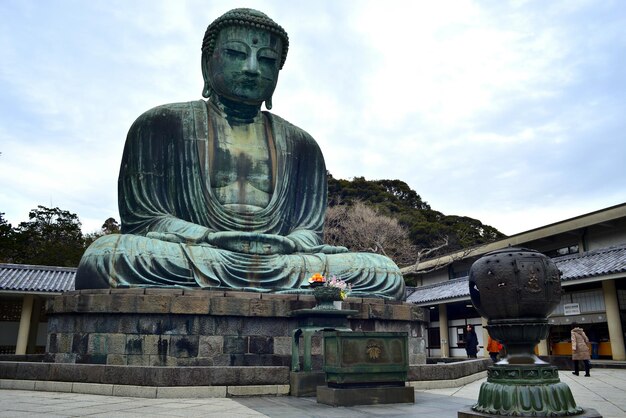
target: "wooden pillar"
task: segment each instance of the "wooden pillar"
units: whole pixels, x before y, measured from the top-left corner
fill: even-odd
[[[538,355],[541,356],[546,356],[550,353],[548,351],[548,347],[547,340],[545,339],[542,340],[541,339],[538,345]]]
[[[484,346],[483,352],[484,352],[483,356],[487,358],[489,357],[489,353],[487,349],[487,347],[489,335],[488,331],[486,327],[488,324],[487,318],[481,317],[482,330],[483,334],[483,348]]]
[[[602,283],[607,320],[613,360],[626,360],[626,356],[623,331],[621,323],[617,294],[614,280],[604,280]]]
[[[16,354],[21,355],[26,354],[31,319],[32,315],[33,301],[33,295],[25,295],[23,299],[22,309],[16,345]]]
[[[449,357],[449,333],[448,328],[447,305],[445,304],[439,304],[438,307],[439,313],[440,343],[441,357],[444,358]]]

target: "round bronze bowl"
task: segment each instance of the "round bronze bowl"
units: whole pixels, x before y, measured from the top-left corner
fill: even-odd
[[[511,247],[487,253],[471,265],[469,277],[469,287],[471,299],[478,312],[484,317],[490,320],[503,320],[511,318],[545,318],[560,302],[562,292],[560,280],[560,273],[555,264],[550,258],[536,251],[528,249]]]

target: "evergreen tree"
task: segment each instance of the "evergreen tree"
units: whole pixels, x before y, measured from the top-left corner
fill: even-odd
[[[84,241],[81,229],[81,224],[76,214],[57,208],[50,208],[41,205],[29,212],[29,221],[20,223],[14,231],[14,262],[28,264],[72,267],[77,266],[84,251]]]
[[[13,255],[15,251],[14,244],[13,226],[4,218],[4,213],[0,212],[0,262],[7,263],[13,262]]]

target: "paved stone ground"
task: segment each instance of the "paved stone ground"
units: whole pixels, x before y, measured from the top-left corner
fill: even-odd
[[[425,417],[456,417],[458,409],[474,403],[483,379],[458,388],[423,390],[416,391],[416,404],[379,405],[338,408],[317,404],[314,398],[294,398],[287,396],[269,397],[189,399],[151,399],[36,391],[0,390],[0,417],[139,417],[152,416],[157,418],[166,417],[283,417]],[[564,371],[559,372],[561,379],[569,385],[578,404],[584,407],[594,408],[606,418],[626,417],[626,370],[610,369],[592,369],[592,377],[576,376]]]

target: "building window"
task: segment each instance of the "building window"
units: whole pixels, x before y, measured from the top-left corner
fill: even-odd
[[[470,276],[469,275],[469,269],[465,270],[460,270],[458,271],[454,269],[452,263],[448,268],[449,280],[466,277]]]
[[[552,258],[572,254],[578,254],[579,252],[579,246],[577,245],[570,245],[572,246],[568,246],[549,251],[545,252],[545,255]]]

